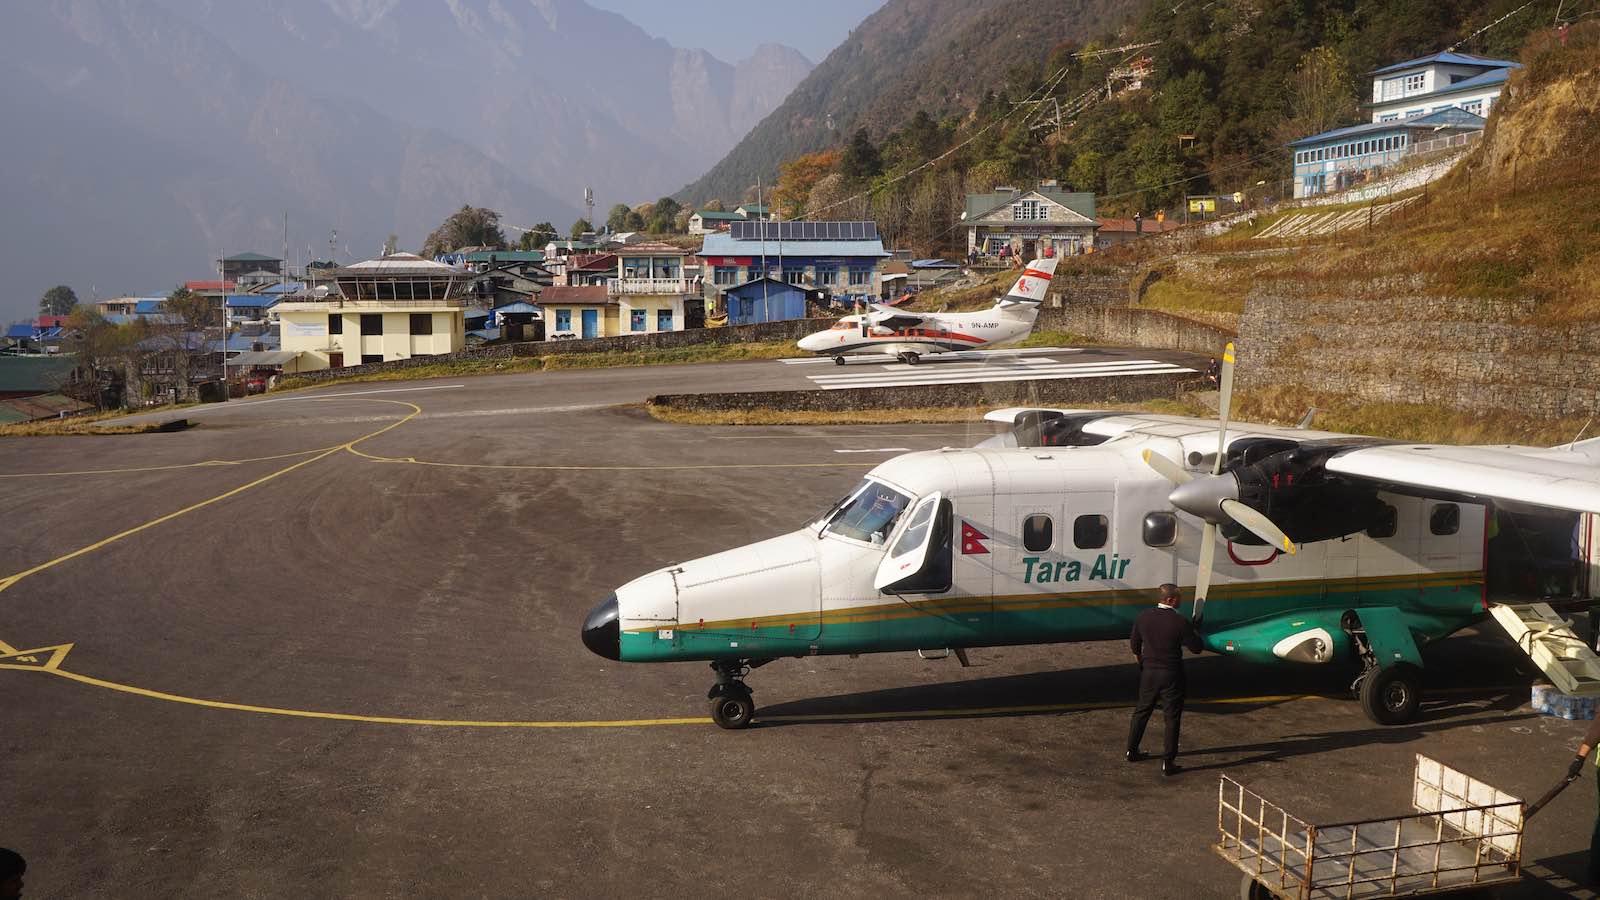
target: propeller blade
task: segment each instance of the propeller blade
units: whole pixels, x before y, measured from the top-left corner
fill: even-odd
[[[1220,502],[1222,510],[1237,523],[1270,545],[1287,554],[1295,554],[1298,548],[1267,516],[1237,500],[1226,499]]]
[[[1142,457],[1146,463],[1164,477],[1173,483],[1181,485],[1193,480],[1193,476],[1179,465],[1163,455],[1147,449],[1143,451]]]
[[[1223,463],[1226,443],[1226,432],[1230,414],[1235,356],[1235,348],[1233,342],[1228,342],[1225,346],[1220,367],[1219,384],[1219,408],[1218,447],[1216,457],[1213,463],[1213,475],[1219,474]]]
[[[1197,623],[1201,621],[1205,602],[1208,594],[1213,571],[1217,533],[1217,525],[1207,522],[1202,529],[1202,544],[1196,576],[1196,584],[1192,616],[1192,620]]]

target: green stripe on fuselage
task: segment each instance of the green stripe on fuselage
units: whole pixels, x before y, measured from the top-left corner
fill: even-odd
[[[1136,616],[1154,601],[1150,591],[1127,590],[1059,595],[1031,595],[996,598],[933,598],[805,615],[759,618],[747,624],[724,622],[621,632],[621,655],[624,661],[653,661],[758,658],[1125,639]],[[1441,638],[1481,618],[1481,573],[1470,572],[1321,582],[1281,582],[1271,585],[1241,583],[1214,587],[1206,608],[1206,631],[1218,631],[1275,616],[1319,610],[1388,606],[1416,615],[1413,628],[1424,642]]]

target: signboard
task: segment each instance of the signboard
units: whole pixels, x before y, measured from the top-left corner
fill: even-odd
[[[326,322],[297,322],[287,318],[283,318],[280,323],[282,336],[287,337],[313,338],[327,336],[327,329]]]
[[[748,266],[753,264],[753,257],[732,257],[725,256],[721,257],[704,257],[705,263],[713,266],[734,267]]]
[[[1216,198],[1212,197],[1199,197],[1188,199],[1188,211],[1194,213],[1216,212]]]

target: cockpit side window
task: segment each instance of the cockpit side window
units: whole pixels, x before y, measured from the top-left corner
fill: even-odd
[[[887,539],[900,515],[909,504],[910,498],[885,485],[868,480],[827,520],[826,532],[880,545]]]

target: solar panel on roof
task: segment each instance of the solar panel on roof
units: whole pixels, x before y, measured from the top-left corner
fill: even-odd
[[[845,241],[878,240],[879,236],[875,223],[870,221],[827,222],[792,221],[788,222],[747,221],[731,223],[730,235],[734,240],[749,241]]]

